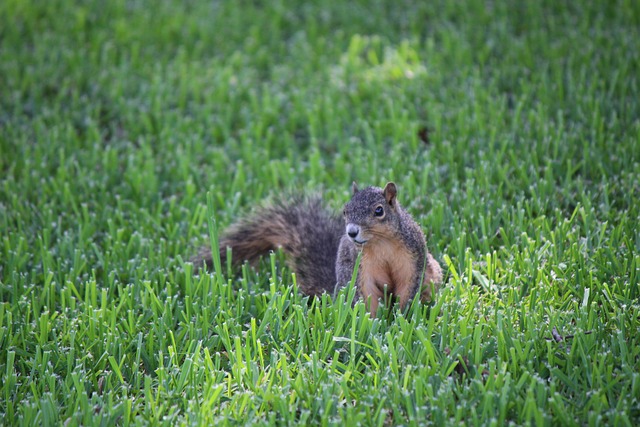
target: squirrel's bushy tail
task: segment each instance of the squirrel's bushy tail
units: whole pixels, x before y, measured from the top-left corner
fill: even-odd
[[[247,261],[252,262],[274,250],[281,248],[286,255],[289,266],[296,274],[298,285],[302,292],[308,295],[318,295],[324,292],[333,293],[336,278],[335,267],[338,248],[341,236],[344,232],[343,221],[323,207],[322,199],[317,198],[292,200],[286,203],[275,204],[261,208],[251,215],[234,224],[220,236],[219,247],[222,266],[226,264],[227,247],[232,248],[232,262],[237,265]],[[205,262],[210,270],[213,265],[210,249],[204,248],[195,260],[198,268]]]

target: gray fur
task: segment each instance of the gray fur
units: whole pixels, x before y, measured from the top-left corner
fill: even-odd
[[[340,238],[343,233],[342,219],[325,209],[320,198],[297,198],[284,203],[274,204],[260,209],[230,227],[220,238],[220,255],[223,266],[226,261],[227,247],[231,248],[233,265],[239,265],[246,261],[254,263],[262,256],[281,248],[286,255],[289,266],[296,274],[297,281],[302,292],[308,295],[318,295],[324,292],[333,292],[335,280],[335,261]],[[214,268],[210,251],[205,248],[198,259],[200,264],[205,263],[209,269]]]

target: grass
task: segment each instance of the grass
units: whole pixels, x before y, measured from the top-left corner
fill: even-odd
[[[0,3],[0,412],[3,425],[261,424],[374,425],[637,425],[640,421],[640,204],[640,8],[635,1],[381,2],[217,2],[31,1],[7,0]],[[337,211],[348,198],[352,179],[366,186],[396,180],[400,199],[425,229],[430,249],[446,268],[446,282],[432,307],[415,304],[404,313],[393,307],[372,320],[360,303],[351,308],[352,291],[310,301],[301,295],[280,254],[265,260],[259,267],[196,276],[187,260],[214,234],[266,197],[278,198],[290,192],[320,192]]]

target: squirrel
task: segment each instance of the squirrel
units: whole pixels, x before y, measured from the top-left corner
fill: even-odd
[[[286,253],[288,266],[295,272],[301,293],[314,296],[327,292],[335,294],[350,283],[359,254],[361,256],[356,278],[356,299],[364,299],[372,316],[376,314],[380,300],[388,292],[398,299],[401,308],[405,308],[420,291],[421,301],[428,302],[432,297],[431,292],[442,282],[442,271],[440,265],[427,250],[425,237],[419,225],[401,206],[397,199],[397,186],[391,181],[384,188],[370,187],[359,190],[354,181],[352,188],[352,198],[344,205],[343,219],[326,208],[320,198],[300,198],[267,206],[234,224],[219,238],[219,251],[222,264],[226,263],[227,247],[231,249],[233,264],[240,264],[245,261],[254,262],[263,255],[280,248]],[[205,264],[211,269],[213,265],[211,250],[204,247],[193,260],[197,268]]]

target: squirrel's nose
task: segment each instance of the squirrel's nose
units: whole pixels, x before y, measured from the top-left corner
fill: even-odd
[[[346,228],[347,233],[349,237],[353,239],[354,238],[359,234],[359,230],[360,231],[358,226],[353,224],[348,224]]]

